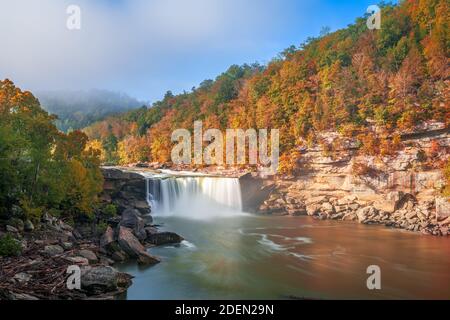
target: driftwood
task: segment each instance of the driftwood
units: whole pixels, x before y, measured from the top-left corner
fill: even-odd
[[[37,244],[27,248],[20,257],[4,258],[0,261],[0,299],[10,299],[17,295],[25,295],[30,298],[45,299],[78,299],[86,297],[83,292],[70,290],[66,287],[66,282],[68,275],[66,272],[69,265],[75,264],[66,258],[74,251],[67,251],[60,255],[49,257],[44,257],[39,252],[41,248]],[[14,278],[15,274],[25,273],[31,276],[30,280],[22,281]]]
[[[50,257],[42,254],[43,246],[34,244],[26,248],[20,257],[4,258],[0,258],[0,300],[30,299],[49,300],[112,299],[126,291],[126,287],[119,287],[117,291],[100,294],[92,295],[93,293],[82,290],[71,290],[67,288],[67,280],[69,276],[67,270],[69,266],[76,264],[68,258],[72,256],[82,247],[87,247],[96,251],[93,247],[91,242],[79,242],[77,249],[65,251],[64,253]],[[14,278],[19,273],[25,273],[32,277],[24,282]],[[131,277],[125,274],[119,274],[119,278],[124,282],[130,282]]]

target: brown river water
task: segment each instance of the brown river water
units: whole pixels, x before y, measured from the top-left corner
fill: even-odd
[[[352,222],[330,221],[318,221],[308,217],[264,217],[248,215],[213,218],[209,220],[194,220],[177,217],[156,218],[156,222],[164,229],[179,233],[187,240],[177,246],[166,246],[149,249],[150,253],[161,257],[162,263],[148,268],[142,268],[133,263],[120,265],[119,269],[135,276],[125,299],[284,299],[292,298],[323,299],[450,299],[450,239],[446,237],[435,237],[378,226],[367,226]],[[380,266],[381,272],[381,290],[371,290],[367,289],[367,268],[372,265]]]

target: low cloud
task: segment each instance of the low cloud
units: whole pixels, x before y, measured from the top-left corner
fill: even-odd
[[[200,60],[214,57],[218,59],[230,52],[244,51],[253,52],[272,44],[264,43],[264,34],[277,31],[276,26],[283,18],[282,1],[270,0],[263,2],[256,0],[243,1],[237,0],[134,0],[130,1],[118,0],[39,0],[0,0],[0,78],[9,77],[19,85],[32,90],[105,88],[127,90],[136,86],[136,92],[159,90],[158,84],[162,74],[185,68],[193,56]],[[81,30],[71,31],[66,28],[67,15],[66,10],[71,3],[81,8]],[[148,93],[149,97],[162,92]]]

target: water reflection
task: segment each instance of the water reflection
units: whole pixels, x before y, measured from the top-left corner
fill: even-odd
[[[450,299],[450,278],[448,271],[450,264],[450,241],[446,238],[438,238],[394,230],[379,226],[365,226],[349,222],[317,221],[307,217],[290,218],[284,217],[236,217],[218,218],[213,221],[192,220],[176,218],[158,219],[164,226],[183,235],[188,240],[177,246],[169,246],[152,249],[151,253],[162,257],[162,263],[147,269],[139,269],[135,264],[121,265],[120,269],[131,273],[136,277],[127,295],[127,299],[276,299],[288,297],[355,299],[359,298],[374,299],[384,298],[393,299],[405,298],[418,299]],[[382,272],[382,291],[369,291],[366,286],[367,266],[380,265]]]

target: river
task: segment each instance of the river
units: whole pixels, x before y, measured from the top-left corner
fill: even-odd
[[[381,226],[367,226],[351,222],[319,221],[309,217],[266,217],[247,215],[216,216],[212,214],[210,219],[193,219],[177,216],[156,217],[156,221],[164,229],[177,232],[187,240],[179,245],[151,248],[149,252],[162,258],[162,263],[143,269],[134,263],[119,265],[119,269],[135,276],[125,299],[284,299],[289,298],[326,299],[450,299],[450,239],[435,237],[391,229]],[[365,272],[370,264],[381,267],[381,290],[368,290],[366,283],[369,275]]]

